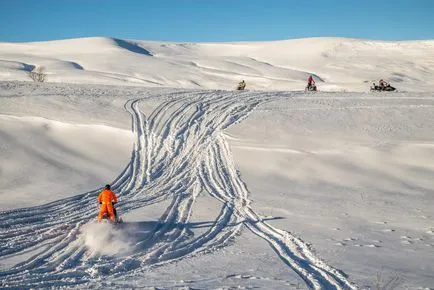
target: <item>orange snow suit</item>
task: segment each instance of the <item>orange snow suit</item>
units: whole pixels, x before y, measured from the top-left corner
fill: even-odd
[[[104,189],[99,195],[97,201],[102,204],[100,210],[98,217],[99,222],[102,218],[104,214],[107,214],[114,223],[115,221],[115,216],[114,214],[112,202],[117,203],[117,198],[113,191],[106,189]]]

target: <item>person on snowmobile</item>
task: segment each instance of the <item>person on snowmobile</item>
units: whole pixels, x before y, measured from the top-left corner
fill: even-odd
[[[380,88],[384,89],[384,88],[388,86],[388,83],[382,79],[380,79],[379,84]]]
[[[237,90],[244,90],[246,86],[246,83],[243,79],[238,85]]]
[[[312,75],[309,75],[308,80],[307,87],[306,85],[306,90],[311,91],[316,91],[316,87],[315,82]]]
[[[113,205],[117,203],[117,197],[113,191],[111,191],[111,187],[108,183],[99,195],[97,200],[99,204],[101,204],[100,212],[99,213],[98,218],[98,222],[100,222],[105,213],[113,223],[117,221],[116,220],[115,211]]]
[[[311,85],[315,85],[315,82],[312,75],[309,75],[308,80],[308,87],[313,86]]]

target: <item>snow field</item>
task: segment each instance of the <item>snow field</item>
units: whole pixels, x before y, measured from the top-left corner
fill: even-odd
[[[347,93],[306,94],[285,92],[239,92],[92,86],[57,84],[2,83],[2,145],[1,154],[7,156],[15,151],[9,148],[29,135],[33,136],[14,158],[2,164],[3,180],[9,184],[0,194],[5,202],[1,218],[2,287],[131,287],[141,285],[145,287],[263,287],[275,289],[303,284],[310,288],[327,289],[367,288],[374,285],[378,272],[387,278],[399,273],[399,287],[428,287],[432,284],[433,226],[430,222],[432,210],[432,164],[433,100],[430,94],[405,93],[378,95]],[[110,177],[121,202],[118,208],[127,222],[123,228],[105,231],[104,226],[91,223],[97,214],[96,195]],[[38,191],[43,199],[25,199],[24,175],[40,173],[40,162],[32,162],[41,153],[51,160],[29,192]],[[59,166],[59,160],[76,166],[78,172],[107,170],[87,180],[70,179],[71,171],[66,165]],[[68,190],[53,196],[51,187],[58,190],[60,185],[46,177],[56,176]],[[21,193],[26,206],[18,205],[12,192]],[[26,161],[28,171],[13,169]],[[83,156],[79,163],[71,150]],[[49,149],[54,140],[57,144],[54,150]],[[103,103],[105,114],[98,114]]]

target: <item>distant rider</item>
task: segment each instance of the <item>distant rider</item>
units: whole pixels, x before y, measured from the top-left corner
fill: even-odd
[[[380,88],[384,88],[388,86],[388,83],[382,79],[380,79],[379,84]]]
[[[308,80],[308,87],[312,87],[310,86],[315,85],[315,82],[312,75],[309,75]]]
[[[111,188],[109,184],[107,184],[104,189],[99,195],[97,200],[100,205],[101,203],[100,213],[99,211],[98,219],[98,223],[102,218],[104,214],[107,214],[110,218],[113,223],[114,222],[116,221],[115,215],[115,211],[113,205],[117,203],[117,197],[114,192],[109,188]]]
[[[238,90],[244,90],[246,86],[246,83],[243,79],[238,85]]]

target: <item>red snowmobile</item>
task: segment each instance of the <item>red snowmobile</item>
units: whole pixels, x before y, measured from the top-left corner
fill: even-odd
[[[374,82],[371,87],[370,90],[373,91],[394,91],[397,89],[393,87],[390,85],[391,84],[381,80],[379,85],[375,85],[377,84]]]

